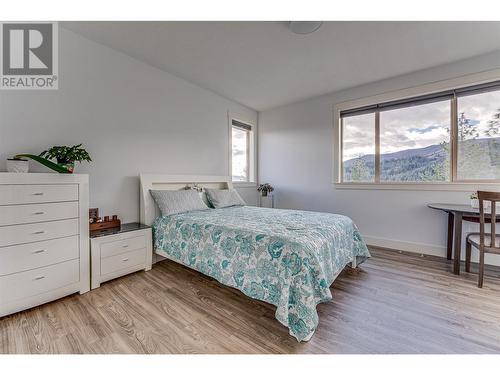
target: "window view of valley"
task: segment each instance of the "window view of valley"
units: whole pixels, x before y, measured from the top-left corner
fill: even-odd
[[[399,108],[380,112],[380,182],[408,182],[451,181],[450,164],[451,156],[450,143],[451,131],[450,100],[441,101]],[[500,179],[500,90],[459,97],[457,101],[458,116],[457,127],[457,180],[483,180]],[[343,118],[343,181],[348,182],[375,182],[375,114],[364,114]]]

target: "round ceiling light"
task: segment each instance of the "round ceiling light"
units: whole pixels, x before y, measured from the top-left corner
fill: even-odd
[[[299,34],[309,34],[314,32],[320,28],[323,22],[321,21],[290,21],[288,25],[290,30],[294,33]]]

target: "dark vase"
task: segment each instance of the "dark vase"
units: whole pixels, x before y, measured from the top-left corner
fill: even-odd
[[[267,197],[268,193],[268,191],[266,190],[262,190],[261,192],[263,197]]]

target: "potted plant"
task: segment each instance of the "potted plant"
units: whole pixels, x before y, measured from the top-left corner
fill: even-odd
[[[479,202],[477,192],[475,192],[470,195],[471,207],[477,209],[479,209]]]
[[[257,190],[260,192],[263,197],[265,197],[270,193],[274,191],[274,188],[268,183],[263,183],[265,184],[260,184]]]
[[[54,146],[49,149],[42,152],[39,156],[44,157],[47,159],[56,159],[58,164],[62,167],[66,168],[69,172],[69,173],[73,173],[74,170],[75,162],[80,162],[85,161],[89,162],[92,161],[87,151],[83,147],[82,149],[82,144],[71,146]]]
[[[75,162],[80,162],[84,161],[91,162],[92,160],[86,149],[82,148],[82,144],[71,146],[54,146],[47,150],[43,151],[40,155],[22,154],[15,156],[18,157],[25,157],[30,158],[60,173],[73,173],[75,164]],[[50,159],[54,159],[58,162],[56,164]]]
[[[16,157],[11,158],[7,159],[7,171],[13,173],[27,173],[29,170],[29,161],[16,156]]]

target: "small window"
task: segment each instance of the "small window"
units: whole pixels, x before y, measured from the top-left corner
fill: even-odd
[[[232,180],[236,182],[251,182],[253,178],[252,168],[253,148],[253,135],[252,126],[236,120],[232,120],[231,135],[231,158]]]

